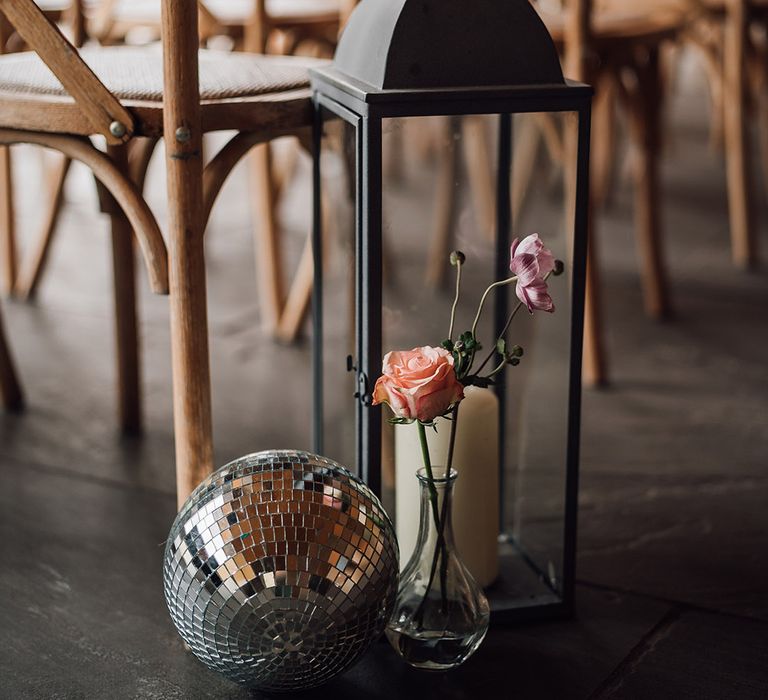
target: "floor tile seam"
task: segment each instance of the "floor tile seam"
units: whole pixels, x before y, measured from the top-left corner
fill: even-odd
[[[41,314],[53,319],[59,319],[63,316],[85,320],[95,320],[101,322],[110,323],[114,318],[114,313],[108,310],[104,311],[97,309],[80,309],[74,308],[70,305],[64,305],[60,306],[36,301],[30,303],[19,300],[10,300],[10,304],[24,308],[24,306],[31,307]],[[169,327],[169,318],[163,319],[139,315],[138,321],[140,327],[165,328]],[[141,303],[140,299],[137,303]]]
[[[626,679],[632,675],[647,656],[653,652],[657,645],[670,634],[685,610],[684,606],[674,606],[667,610],[648,632],[643,635],[637,643],[588,697],[588,700],[601,700],[612,697],[622,697],[615,694],[620,691]]]
[[[0,455],[0,462],[3,462],[45,474],[46,473],[59,477],[132,492],[145,493],[149,495],[173,499],[173,494],[161,489],[138,484],[129,484],[120,481],[74,471],[62,465],[28,461],[6,455]],[[0,469],[5,468],[3,464]]]
[[[656,484],[658,489],[659,479],[663,479],[660,486],[689,486],[708,485],[744,481],[768,482],[768,474],[752,473],[746,472],[739,474],[730,473],[726,476],[720,476],[714,472],[701,474],[688,475],[682,474],[677,477],[668,477],[658,473],[650,474],[647,470],[637,469],[618,472],[607,469],[597,470],[586,468],[582,466],[581,471],[582,479],[588,482],[592,478],[610,478],[620,481],[631,479],[643,479]],[[589,486],[592,488],[604,487],[604,485]]]
[[[576,579],[576,586],[623,595],[628,595],[643,599],[657,602],[689,612],[695,612],[725,617],[735,620],[756,623],[768,626],[768,619],[705,606],[687,601],[661,596],[626,588],[580,579]]]

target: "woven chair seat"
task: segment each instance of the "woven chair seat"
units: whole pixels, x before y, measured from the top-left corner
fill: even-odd
[[[308,17],[315,17],[338,16],[341,8],[339,0],[266,0],[265,5],[267,16],[285,19],[300,19]],[[206,0],[205,4],[217,18],[224,22],[241,22],[247,20],[253,12],[253,0]]]
[[[36,0],[36,3],[42,10],[50,12],[57,12],[67,10],[71,4],[71,0]]]
[[[314,59],[255,55],[201,49],[199,53],[200,100],[208,101],[257,96],[306,88],[309,84],[307,68],[325,63]],[[148,47],[95,47],[81,50],[81,56],[107,88],[120,100],[147,102],[161,102],[163,94],[163,74],[161,47],[153,45]],[[35,53],[24,52],[0,56],[0,92],[16,94],[20,96],[68,95],[59,81]]]
[[[265,7],[268,16],[289,19],[299,19],[307,17],[338,15],[340,11],[340,0],[266,0]],[[160,25],[160,0],[120,0],[113,9],[112,17],[115,21],[149,26]],[[244,23],[250,19],[254,10],[254,0],[205,0],[205,5],[217,19],[227,24]]]

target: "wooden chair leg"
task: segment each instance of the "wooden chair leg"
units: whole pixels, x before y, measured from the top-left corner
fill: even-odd
[[[660,319],[668,317],[671,313],[667,279],[663,257],[659,199],[660,103],[659,56],[658,48],[648,51],[645,64],[635,66],[636,81],[626,92],[628,103],[628,115],[631,135],[636,148],[634,181],[635,203],[636,239],[641,261],[641,276],[645,311],[651,318]]]
[[[400,121],[394,127],[385,142],[385,147],[383,153],[383,163],[382,168],[384,181],[393,184],[398,184],[403,182],[405,177],[405,161],[406,151],[405,147],[406,141],[404,130],[410,127],[410,120],[405,119]]]
[[[615,93],[610,75],[600,81],[600,87],[596,92],[593,111],[593,121],[594,127],[591,188],[594,203],[598,208],[606,202],[611,191],[613,168],[615,161],[616,140],[615,127],[616,123],[615,104]]]
[[[1,316],[0,317],[0,397],[5,408],[9,410],[18,410],[22,408],[23,404],[23,397],[20,383],[15,370],[14,365],[6,339]]]
[[[759,95],[757,98],[758,122],[758,134],[760,149],[760,158],[765,186],[768,187],[768,95]]]
[[[467,167],[471,193],[473,198],[476,219],[486,240],[493,241],[495,234],[496,196],[494,175],[495,171],[490,142],[487,120],[482,116],[467,116],[462,119],[464,157]]]
[[[21,299],[26,300],[34,295],[44,272],[48,259],[48,255],[61,208],[63,200],[63,186],[72,160],[65,156],[59,156],[54,167],[48,171],[48,187],[46,197],[48,208],[45,214],[40,233],[36,238],[32,249],[23,260],[14,288],[14,295]]]
[[[6,146],[0,146],[0,263],[2,267],[2,291],[4,295],[10,294],[14,286],[16,275],[16,250],[13,197],[13,189],[10,148]]]
[[[282,263],[279,246],[279,230],[276,213],[276,200],[272,175],[272,157],[270,144],[263,144],[255,147],[248,157],[252,176],[252,185],[255,191],[254,214],[254,236],[256,271],[263,328],[270,334],[274,334],[282,312],[283,297]]]
[[[587,221],[588,229],[587,234],[589,243],[587,255],[583,341],[582,380],[585,385],[596,387],[608,385],[608,364],[603,332],[602,302],[597,251],[595,212],[594,202],[590,193]],[[577,151],[578,135],[575,120],[567,116],[564,126],[563,152],[565,163],[575,163],[575,155]],[[572,226],[576,200],[576,168],[567,167],[565,172],[566,226]],[[595,176],[592,171],[589,176]]]
[[[733,262],[744,269],[756,264],[756,237],[753,229],[748,135],[746,79],[745,74],[747,23],[746,9],[744,0],[727,3],[724,40],[724,133],[732,254]]]
[[[600,286],[594,239],[591,238],[588,255],[587,266],[584,326],[584,340],[582,370],[583,382],[587,385],[595,387],[608,385],[608,370],[604,344]]]
[[[421,164],[430,163],[438,152],[440,147],[436,135],[441,133],[439,127],[442,117],[422,117],[424,118],[410,120],[404,136],[406,153],[413,155],[415,161]]]
[[[293,283],[291,287],[275,333],[277,339],[286,343],[294,342],[297,337],[311,301],[313,281],[313,259],[311,241],[311,237],[308,237],[304,247]]]
[[[533,178],[533,174],[540,148],[542,136],[538,123],[534,116],[525,114],[518,117],[522,121],[515,120],[514,145],[510,190],[513,226],[513,231],[517,231],[520,220]]]
[[[125,433],[134,434],[141,431],[140,359],[136,302],[135,259],[132,229],[123,211],[114,203],[109,212],[111,221],[112,261],[114,291],[115,327],[118,386],[119,414],[120,426]],[[108,152],[115,163],[128,178],[129,174],[127,147],[123,146],[118,147],[108,146]]]
[[[448,267],[448,256],[451,250],[455,222],[456,204],[455,184],[458,173],[458,160],[459,154],[456,144],[456,135],[460,126],[458,118],[452,117],[444,119],[444,136],[437,166],[437,183],[434,210],[434,224],[431,238],[426,277],[429,287],[436,289],[443,285]]]
[[[211,397],[206,298],[206,284],[203,229],[202,148],[199,89],[195,68],[197,64],[197,15],[195,3],[168,1],[161,4],[164,33],[164,74],[165,78],[164,125],[169,218],[168,226],[172,354],[177,487],[177,500],[180,506],[190,493],[213,469]],[[180,141],[173,136],[182,123],[189,129],[191,138]]]
[[[311,303],[314,277],[311,236],[308,236],[303,249],[302,254],[277,326],[275,337],[281,342],[289,344],[296,341]],[[332,204],[326,192],[322,193],[322,205],[323,257],[324,261],[328,259],[329,244],[331,239],[330,232],[336,230],[333,226],[332,220],[333,212]]]
[[[282,145],[290,146],[279,154],[272,153],[271,172],[273,194],[275,201],[279,201],[288,184],[294,176],[298,165],[301,148],[299,143],[292,140],[288,143]],[[279,161],[275,156],[280,155]]]

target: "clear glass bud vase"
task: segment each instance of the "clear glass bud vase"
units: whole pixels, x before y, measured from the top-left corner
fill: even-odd
[[[386,632],[391,645],[404,660],[414,667],[435,670],[445,670],[459,666],[471,656],[485,637],[489,623],[489,604],[483,592],[459,557],[455,547],[451,519],[453,487],[458,475],[454,469],[447,476],[445,468],[433,467],[434,487],[430,485],[425,469],[417,471],[420,490],[420,521],[417,545],[411,558],[402,573],[395,608]]]

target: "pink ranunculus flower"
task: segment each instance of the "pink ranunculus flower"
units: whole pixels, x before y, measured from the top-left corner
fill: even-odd
[[[453,356],[447,350],[437,347],[424,346],[407,351],[393,351],[386,354],[383,361],[382,376],[377,380],[373,394],[373,405],[387,403],[397,417],[429,423],[435,418],[444,414],[454,405],[464,398],[463,387],[456,377]]]
[[[544,278],[548,273],[554,270],[555,264],[555,259],[550,250],[545,247],[536,232],[523,239],[515,239],[511,246],[511,252],[510,271],[517,276],[516,293],[521,302],[526,305],[531,314],[535,309],[553,313],[555,308]]]

